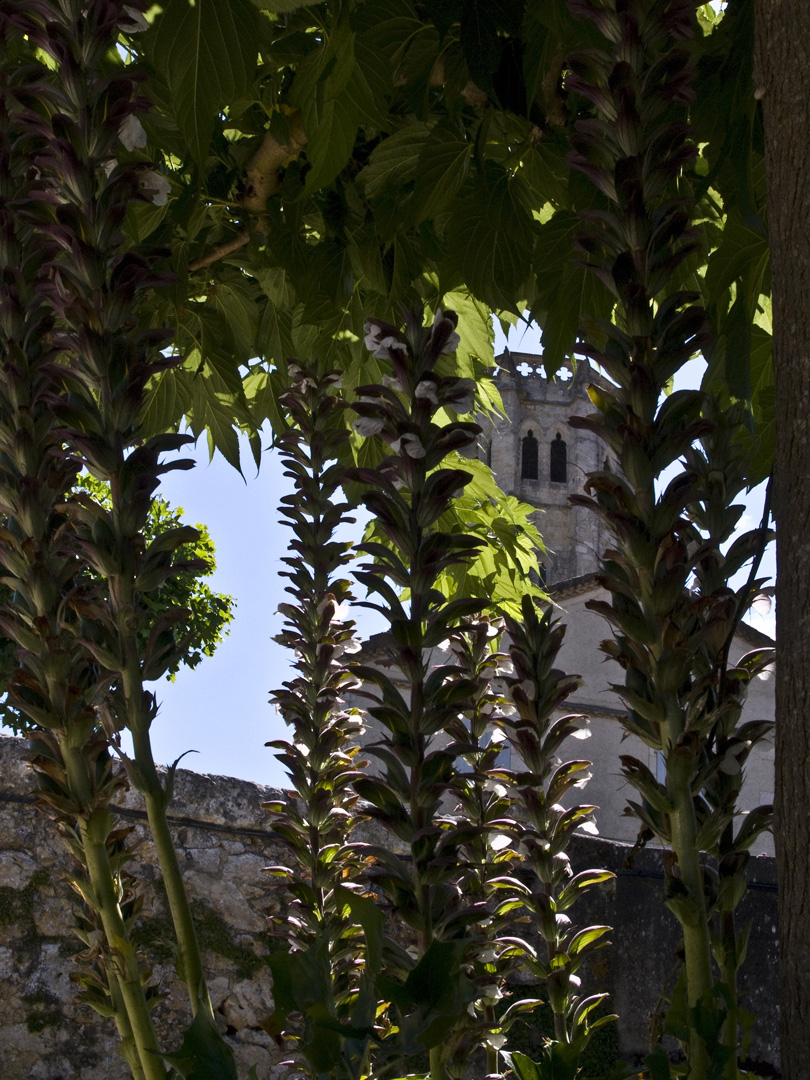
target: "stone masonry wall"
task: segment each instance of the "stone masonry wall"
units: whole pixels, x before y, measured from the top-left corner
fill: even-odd
[[[71,901],[62,875],[69,862],[54,829],[32,806],[33,777],[25,767],[23,741],[0,736],[0,1058],[5,1080],[123,1080],[131,1074],[117,1051],[114,1024],[74,1001],[71,958],[79,944],[71,933]],[[178,770],[172,812],[184,872],[204,949],[210,991],[217,1019],[235,1051],[241,1078],[255,1065],[259,1080],[275,1080],[289,1073],[277,1064],[283,1059],[274,1042],[259,1025],[272,1010],[271,977],[260,956],[268,950],[267,919],[279,911],[279,892],[261,869],[282,857],[271,842],[261,802],[278,793],[248,782]],[[139,937],[154,965],[154,974],[168,997],[155,1012],[158,1032],[179,1031],[188,1024],[185,989],[174,976],[168,919],[155,860],[146,844],[141,849],[148,888]],[[125,820],[142,832],[144,816],[137,798],[129,794],[121,810]]]
[[[70,901],[62,876],[68,861],[59,841],[32,804],[33,779],[25,766],[23,741],[0,736],[0,1055],[4,1080],[126,1080],[129,1071],[117,1053],[113,1023],[74,1003]],[[262,867],[283,861],[283,851],[273,843],[261,803],[277,793],[249,782],[178,771],[172,813],[186,879],[198,919],[217,1020],[236,1054],[241,1079],[255,1066],[258,1080],[280,1080],[291,1075],[279,1050],[259,1025],[272,1010],[272,983],[260,956],[268,950],[268,918],[283,911],[276,880],[262,873]],[[660,851],[644,851],[627,867],[628,846],[584,837],[576,842],[571,856],[575,869],[604,865],[618,875],[608,888],[590,893],[574,912],[577,921],[612,925],[613,948],[597,955],[591,990],[608,990],[621,1019],[618,1030],[621,1055],[638,1060],[647,1050],[649,1019],[676,970],[677,929],[673,918],[660,903],[663,877]],[[742,921],[754,922],[743,984],[755,1023],[751,1057],[761,1064],[760,1076],[778,1076],[776,936],[776,900],[772,859],[752,859],[752,882],[742,908]],[[174,976],[167,920],[156,863],[143,845],[148,900],[138,932],[166,998],[155,1013],[159,1032],[179,1031],[187,1021],[184,990]],[[143,816],[137,799],[129,795],[121,810],[122,817],[140,829]]]

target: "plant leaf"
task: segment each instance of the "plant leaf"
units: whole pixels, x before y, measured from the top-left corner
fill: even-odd
[[[187,1080],[237,1080],[237,1071],[233,1054],[218,1031],[212,1015],[207,1009],[201,1008],[184,1034],[183,1041],[179,1050],[175,1053],[159,1055]]]
[[[167,0],[157,24],[153,44],[153,61],[169,87],[176,120],[196,163],[204,167],[207,158],[215,117],[232,100],[247,89],[254,75],[257,61],[257,22],[255,10],[249,0],[229,0],[228,4],[213,0],[196,0],[193,5],[186,0]]]

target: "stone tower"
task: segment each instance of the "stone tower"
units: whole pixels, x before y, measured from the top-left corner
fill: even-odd
[[[608,534],[597,515],[584,508],[570,506],[567,496],[582,489],[587,472],[603,468],[608,457],[605,446],[594,433],[570,427],[569,416],[591,414],[594,408],[587,394],[587,385],[604,381],[585,360],[578,362],[575,370],[569,363],[548,380],[540,356],[506,350],[497,359],[496,384],[501,395],[506,416],[484,422],[484,452],[503,491],[538,509],[533,518],[548,550],[543,559],[546,584],[550,586],[596,572],[601,554],[608,545]]]

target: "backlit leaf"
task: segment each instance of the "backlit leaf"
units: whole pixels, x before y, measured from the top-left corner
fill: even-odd
[[[191,399],[191,392],[188,373],[182,370],[172,369],[154,377],[147,390],[139,421],[147,435],[156,434],[164,431],[175,430],[190,407]]]
[[[249,0],[229,0],[228,4],[213,0],[196,0],[193,5],[186,0],[167,0],[157,24],[153,45],[154,64],[170,88],[176,120],[196,162],[205,165],[216,115],[235,97],[246,90],[255,72],[257,59],[255,10]]]
[[[434,129],[422,147],[416,171],[413,201],[413,215],[415,223],[432,218],[446,208],[461,186],[466,176],[474,144],[460,138],[449,129],[441,126]]]
[[[419,122],[408,126],[384,140],[373,151],[369,163],[358,176],[358,184],[364,188],[368,197],[375,198],[385,195],[388,189],[400,188],[415,178],[421,152],[429,140],[430,130],[426,124]]]
[[[443,231],[448,253],[448,267],[460,272],[472,292],[480,299],[492,306],[516,310],[516,299],[530,274],[535,232],[534,222],[524,205],[525,187],[519,177],[515,177],[490,162],[485,182],[480,182],[456,205]]]
[[[578,216],[572,212],[560,211],[546,223],[538,226],[539,234],[535,263],[536,277],[536,295],[532,308],[532,316],[543,328],[542,336],[544,365],[548,374],[552,376],[572,353],[584,318],[591,315],[605,317],[609,314],[612,304],[608,289],[590,272],[574,262],[574,241],[582,226]]]

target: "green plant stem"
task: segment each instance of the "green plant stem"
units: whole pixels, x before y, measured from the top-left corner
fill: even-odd
[[[682,882],[688,891],[693,907],[692,917],[679,920],[683,931],[687,987],[687,1001],[691,1010],[703,999],[709,1001],[712,989],[711,952],[709,928],[697,838],[697,824],[691,786],[695,769],[691,756],[670,752],[667,763],[669,795],[674,807],[671,817],[672,829],[672,849],[677,859]],[[690,1052],[691,1080],[703,1080],[707,1072],[709,1060],[705,1043],[690,1022]]]
[[[181,974],[187,988],[192,1013],[195,1017],[201,1007],[212,1010],[205,979],[199,945],[190,905],[167,817],[167,796],[157,771],[153,756],[148,732],[139,725],[132,733],[137,779],[136,786],[144,797],[149,824],[162,876],[178,947]]]
[[[737,985],[738,960],[736,953],[736,925],[733,911],[723,911],[720,915],[720,936],[723,947],[723,961],[722,968],[723,980],[728,992],[727,1011],[723,1026],[723,1044],[733,1051],[724,1068],[724,1080],[738,1080],[738,1008]]]
[[[569,1035],[565,1020],[565,1013],[558,1011],[552,1004],[552,1009],[554,1024],[555,1038],[558,1042],[563,1043],[569,1042]],[[549,971],[551,971],[553,962],[559,951],[559,943],[557,939],[547,940],[547,958]]]
[[[121,1042],[121,1051],[133,1074],[133,1080],[146,1080],[141,1064],[137,1045],[126,1008],[117,972],[109,968],[106,972],[108,985],[113,1006],[116,1024]]]
[[[499,1051],[487,1042],[486,1047],[487,1075],[495,1077],[498,1073],[499,1065]],[[484,1015],[491,1031],[497,1024],[497,1018],[494,1005],[488,1004],[484,1006]]]
[[[169,800],[169,791],[162,783],[154,760],[149,733],[150,718],[147,712],[137,639],[131,627],[135,601],[135,567],[132,556],[133,540],[120,526],[122,497],[121,479],[119,471],[110,476],[110,487],[113,515],[124,560],[120,573],[109,580],[110,598],[117,624],[120,646],[124,659],[122,679],[127,725],[132,735],[135,766],[131,776],[133,784],[144,797],[149,824],[165,888],[178,948],[180,973],[188,992],[192,1017],[203,1007],[212,1012],[204,974],[200,950],[190,906],[166,812]],[[123,470],[123,451],[117,446],[121,458]]]
[[[88,819],[80,819],[79,828],[91,886],[98,904],[107,942],[118,966],[121,998],[124,1004],[128,1023],[122,1028],[119,1024],[119,1032],[123,1038],[130,1036],[136,1046],[144,1077],[148,1080],[164,1080],[166,1073],[160,1059],[158,1046],[137,966],[135,950],[128,938],[126,927],[117,902],[112,874],[104,842],[98,835],[105,827],[99,828],[99,815],[94,814]]]
[[[423,766],[427,741],[421,731],[423,720],[423,700],[424,676],[423,663],[420,663],[420,678],[411,684],[411,711],[413,732],[417,746],[417,760],[411,771],[411,807],[419,807],[417,814],[417,827],[422,828],[427,824],[426,817],[420,804],[420,791]],[[421,898],[423,926],[418,935],[420,957],[426,953],[434,938],[432,918],[431,887],[420,880],[421,876],[414,862],[415,874],[419,883],[418,894]],[[422,608],[422,594],[419,580],[421,568],[418,563],[418,555],[411,568],[411,623],[419,643],[417,655],[424,656],[424,651],[421,647],[424,630]],[[442,1043],[429,1050],[430,1080],[448,1080]],[[421,551],[423,540],[423,531],[418,524],[417,511],[419,496],[417,488],[410,516],[411,533],[414,538],[414,548],[417,553]],[[425,478],[422,472],[420,488]]]
[[[447,1073],[443,1057],[443,1049],[441,1044],[432,1048],[429,1052],[430,1074],[431,1080],[448,1080]]]
[[[78,827],[94,902],[100,915],[109,952],[107,962],[116,967],[113,977],[117,983],[126,1018],[119,1019],[119,1012],[116,1007],[116,1022],[122,1039],[131,1039],[134,1044],[144,1080],[165,1080],[166,1072],[159,1056],[159,1049],[137,964],[136,954],[119,906],[114,877],[107,853],[106,838],[109,832],[109,810],[94,810],[78,817]],[[90,794],[81,750],[71,746],[62,745],[67,774],[73,793],[86,805],[90,805]]]

